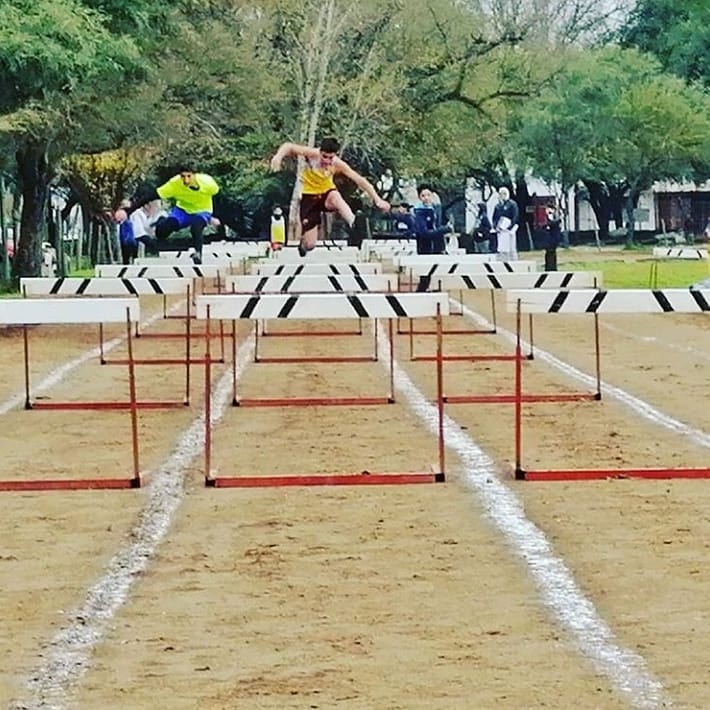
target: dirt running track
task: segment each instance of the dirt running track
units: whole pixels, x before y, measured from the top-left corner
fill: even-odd
[[[448,483],[418,486],[225,489],[204,488],[200,449],[185,433],[202,411],[202,370],[195,368],[192,407],[140,413],[141,454],[146,486],[140,490],[0,494],[1,573],[0,704],[4,707],[227,709],[539,708],[707,707],[710,694],[710,575],[706,569],[710,536],[710,481],[537,483],[512,481],[512,405],[451,405],[446,410],[467,437],[496,462],[491,475],[470,470],[452,447],[447,452]],[[527,467],[708,465],[710,334],[708,316],[602,317],[602,376],[606,382],[702,433],[706,440],[656,424],[608,394],[601,402],[526,406],[524,463]],[[402,395],[395,405],[359,408],[227,408],[216,432],[213,468],[222,475],[427,470],[436,460],[436,438]],[[127,413],[26,412],[18,405],[2,413],[2,478],[121,475],[130,472],[129,422]],[[387,394],[387,369],[376,363],[351,365],[246,365],[239,383],[243,396]],[[552,546],[539,554],[564,561],[579,589],[550,602],[543,586],[552,568],[533,571],[529,559],[501,529],[501,515],[485,488],[500,480],[520,501],[513,513],[534,523]],[[547,316],[536,319],[536,347],[583,371],[593,373],[592,321],[585,317]],[[51,370],[87,352],[97,342],[93,328],[46,327],[31,333],[33,381],[39,383]],[[52,399],[126,397],[125,369],[88,359],[42,395]],[[445,364],[446,393],[511,391],[513,364]],[[371,353],[369,336],[341,338],[266,338],[262,354]],[[0,404],[22,390],[21,333],[0,330]],[[140,367],[138,387],[142,399],[182,397],[180,368]],[[528,392],[586,389],[539,357],[524,365]],[[434,393],[434,364],[409,362],[405,338],[399,335],[396,352],[403,370],[429,399]],[[448,352],[510,352],[511,342],[502,335],[446,338]],[[174,341],[139,339],[137,356],[155,356],[181,348]],[[563,612],[587,616],[575,595],[592,603],[600,619],[578,632]],[[135,552],[144,564],[119,559],[144,534],[156,544]],[[485,317],[489,313],[485,293],[465,295],[466,306]],[[619,652],[600,663],[589,650],[598,642]],[[106,580],[107,570],[129,572],[127,589]],[[501,297],[498,314],[503,329],[513,328]],[[61,631],[87,635],[86,643],[72,644]],[[169,523],[163,531],[150,528],[153,513]],[[417,352],[433,348],[432,338],[419,337]],[[161,322],[151,330],[175,330],[175,323]]]

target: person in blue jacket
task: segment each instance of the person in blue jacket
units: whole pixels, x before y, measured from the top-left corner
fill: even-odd
[[[442,254],[446,253],[445,235],[451,231],[449,225],[442,226],[440,218],[433,201],[434,197],[432,188],[428,185],[421,185],[418,189],[420,203],[414,206],[414,226],[417,243],[417,254]]]
[[[416,233],[415,228],[415,221],[413,216],[410,212],[410,204],[403,202],[396,205],[392,205],[391,210],[383,215],[384,219],[394,223],[394,234],[402,238],[414,237]]]

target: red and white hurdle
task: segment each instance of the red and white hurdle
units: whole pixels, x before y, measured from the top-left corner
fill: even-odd
[[[538,289],[599,288],[602,284],[602,276],[600,272],[583,271],[579,272],[525,272],[479,273],[473,271],[466,273],[440,274],[432,279],[429,286],[431,291],[458,291],[460,300],[463,292],[470,290],[490,290],[493,316],[493,330],[473,330],[467,332],[474,334],[486,334],[495,333],[497,329],[495,301],[495,291],[527,288]],[[499,361],[514,360],[517,355],[452,355],[444,354],[444,361]],[[414,329],[410,327],[410,360],[427,360],[434,356],[417,356],[414,352]],[[526,358],[533,359],[534,355],[533,330],[533,317],[531,313],[528,320],[530,350]],[[445,335],[452,332],[445,329]],[[468,331],[455,331],[460,334]]]
[[[342,293],[393,292],[397,285],[397,277],[393,274],[372,274],[360,275],[354,274],[334,275],[319,274],[311,275],[296,274],[288,276],[281,275],[261,276],[238,276],[228,277],[226,285],[227,292],[242,294],[288,293]],[[324,356],[276,357],[259,357],[260,334],[259,329],[259,322],[255,320],[254,329],[255,337],[254,362],[273,363],[300,362],[351,362],[376,361],[378,357],[377,336],[377,329],[374,330],[374,352],[372,356]],[[340,331],[309,332],[305,331],[289,331],[287,335],[309,337],[316,335],[343,335]],[[362,335],[362,319],[358,317],[359,327],[357,334]],[[266,332],[264,322],[263,335],[274,335]]]
[[[132,326],[139,320],[140,311],[138,299],[114,298],[60,299],[0,299],[0,325],[23,326],[25,384],[25,409],[59,409],[128,410],[130,414],[133,463],[133,470],[131,478],[93,478],[8,480],[0,481],[0,491],[22,491],[133,488],[140,486],[137,413],[142,404],[137,401],[132,344]],[[34,325],[38,326],[56,324],[91,324],[95,323],[125,323],[129,357],[127,362],[129,396],[127,401],[113,402],[32,403],[30,375],[30,356],[28,326]]]
[[[710,314],[710,289],[674,289],[654,290],[630,289],[601,291],[584,290],[554,291],[513,290],[508,292],[507,310],[517,313],[518,322],[522,313],[539,314],[593,314],[596,320],[599,314],[660,314],[683,313]],[[516,370],[515,389],[515,476],[517,480],[543,481],[597,480],[616,477],[658,479],[685,478],[710,478],[710,467],[685,468],[681,467],[619,469],[579,469],[569,468],[538,470],[526,470],[522,463],[522,403],[528,401],[522,390],[522,370],[519,366]],[[597,344],[597,371],[599,366]]]
[[[395,403],[394,382],[394,340],[392,336],[392,320],[398,317],[436,317],[440,328],[442,315],[448,314],[448,298],[443,294],[339,294],[286,294],[197,296],[197,316],[206,319],[208,334],[213,321],[249,319],[293,319],[297,320],[365,318],[370,319],[388,319],[390,328],[389,394],[385,397],[265,398],[247,400],[238,398],[236,390],[236,365],[233,365],[233,406],[280,406],[374,405]],[[437,364],[437,380],[439,423],[438,433],[439,471],[435,473],[336,474],[326,476],[212,477],[212,427],[211,406],[209,393],[211,389],[210,338],[206,337],[207,349],[205,379],[205,481],[208,486],[227,487],[283,486],[290,485],[360,485],[437,482],[444,480],[443,401],[442,366],[441,359]],[[439,348],[441,348],[441,332],[439,332]]]
[[[167,296],[183,296],[186,301],[187,314],[181,318],[185,323],[185,331],[182,335],[185,341],[185,353],[183,357],[159,358],[133,358],[133,365],[151,365],[156,366],[185,365],[185,392],[183,401],[166,402],[164,406],[189,406],[191,384],[190,366],[194,364],[203,364],[203,359],[193,357],[191,350],[191,320],[190,307],[193,295],[193,280],[188,278],[158,278],[132,277],[122,278],[101,277],[87,278],[21,278],[20,286],[22,294],[26,297],[44,296],[63,297],[93,297],[120,296],[136,297],[154,295],[160,295],[163,299],[163,318],[167,317]],[[99,344],[101,364],[116,365],[124,365],[128,363],[125,358],[106,358],[104,351],[104,341],[103,324],[99,323]],[[136,325],[136,337],[140,337],[137,323]],[[176,334],[168,334],[172,338]]]

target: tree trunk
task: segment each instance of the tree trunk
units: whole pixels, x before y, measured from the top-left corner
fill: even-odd
[[[599,231],[599,238],[602,243],[609,237],[609,222],[611,214],[611,208],[608,194],[603,183],[589,180],[585,180],[584,184],[588,191],[589,195],[589,201],[598,223]]]
[[[47,230],[46,209],[49,197],[49,187],[52,175],[46,152],[46,146],[27,141],[17,150],[16,157],[23,201],[20,222],[20,232],[13,264],[13,274],[14,278],[25,277],[36,277],[41,275],[42,255],[42,243],[45,239]]]
[[[632,188],[629,191],[625,199],[624,206],[624,211],[626,219],[627,238],[626,243],[627,248],[633,247],[635,243],[635,212],[640,196],[640,190]]]

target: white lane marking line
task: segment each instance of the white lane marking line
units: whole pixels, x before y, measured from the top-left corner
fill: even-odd
[[[543,532],[526,517],[522,503],[515,493],[498,478],[495,462],[466,434],[454,420],[445,416],[445,444],[459,455],[464,465],[465,481],[478,498],[491,521],[526,565],[538,587],[543,603],[573,638],[582,654],[592,663],[597,672],[607,677],[613,686],[636,708],[670,707],[662,685],[646,668],[646,663],[640,655],[619,645],[612,631],[600,616],[593,603],[586,597],[562,559],[555,554],[553,547]],[[399,365],[395,361],[395,386],[406,398],[411,408],[435,436],[438,432],[438,410],[425,397]],[[389,365],[389,344],[386,333],[382,330],[383,337],[379,338],[380,362]]]
[[[43,664],[31,672],[27,685],[32,696],[27,700],[15,702],[10,706],[18,710],[60,710],[66,706],[68,692],[91,667],[90,656],[95,645],[101,641],[113,617],[126,600],[133,582],[139,579],[169,528],[183,497],[183,485],[186,471],[194,458],[203,452],[204,432],[204,415],[200,415],[183,434],[170,458],[151,474],[145,490],[149,499],[141,511],[138,523],[130,534],[131,544],[119,551],[110,562],[105,573],[88,591],[83,606],[67,614],[71,619],[55,636],[41,653]],[[212,420],[215,425],[223,416],[232,395],[232,374],[229,368],[213,389],[212,400]],[[240,344],[237,366],[237,377],[241,375],[253,357],[254,342],[252,337]]]
[[[609,396],[625,404],[635,412],[655,424],[682,435],[694,443],[710,449],[710,434],[682,422],[662,412],[643,400],[617,387],[602,381],[602,389],[603,395]],[[592,390],[596,387],[596,378],[578,369],[535,345],[535,359],[545,362],[571,378],[581,382]],[[461,305],[465,315],[477,323],[485,327],[492,328],[493,324],[484,317],[470,309],[453,298],[454,303]],[[516,334],[498,326],[497,334],[508,340],[514,345],[516,341]],[[521,347],[525,350],[529,349],[529,344],[521,338]]]

